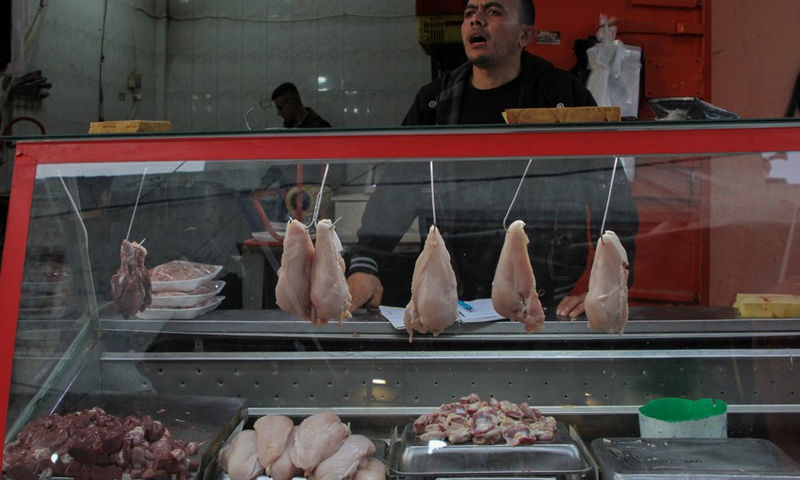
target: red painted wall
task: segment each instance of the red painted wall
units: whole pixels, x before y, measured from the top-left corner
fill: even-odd
[[[794,215],[800,198],[800,186],[766,178],[766,166],[757,155],[719,159],[712,165],[712,174],[718,181],[711,185],[711,211],[710,304],[730,304],[738,293],[768,291],[779,279],[782,262],[788,259],[787,276],[800,275],[800,232]],[[769,118],[782,117],[788,105],[792,89],[800,68],[800,30],[796,27],[800,14],[800,2],[793,0],[712,0],[712,99],[714,104],[748,118]],[[792,243],[787,245],[793,220],[796,228]]]

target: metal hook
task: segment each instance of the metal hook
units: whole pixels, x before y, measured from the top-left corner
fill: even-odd
[[[251,107],[246,113],[245,118],[245,123],[248,130],[252,131],[253,129],[249,121],[249,117],[253,110],[255,110],[255,107]],[[258,105],[266,112],[271,106],[273,102],[266,100],[261,100]],[[268,127],[265,126],[264,129],[266,130]]]
[[[507,222],[508,217],[510,213],[517,198],[532,162],[532,158],[530,158],[527,164],[514,195],[505,216],[503,220],[503,226],[505,231],[508,231]]]
[[[617,166],[619,163],[619,158],[617,155],[614,160],[610,183],[609,184],[609,190],[607,200],[603,217],[599,234],[600,234],[600,241],[604,244],[603,236],[612,193]]]

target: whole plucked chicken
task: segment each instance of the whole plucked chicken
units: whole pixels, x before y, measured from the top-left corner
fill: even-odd
[[[456,279],[444,241],[437,227],[431,226],[423,249],[415,264],[411,288],[412,292],[411,299],[404,311],[404,324],[410,336],[409,343],[413,340],[413,331],[423,333],[432,332],[435,337],[458,319],[458,297]]]
[[[545,315],[536,288],[536,283],[527,247],[529,240],[524,230],[525,222],[518,220],[511,224],[506,233],[504,244],[499,259],[492,285],[492,304],[497,313],[511,320],[521,322],[529,333],[541,330],[544,323]]]
[[[286,313],[297,315],[302,319],[308,321],[312,320],[311,286],[312,266],[314,255],[314,246],[308,231],[304,224],[294,219],[288,222],[283,244],[283,253],[281,259],[281,265],[278,271],[278,279],[275,290],[276,300],[277,305]]]
[[[318,326],[324,325],[331,321],[337,321],[341,324],[343,318],[352,316],[349,311],[351,297],[344,273],[345,269],[345,262],[341,255],[342,245],[330,220],[326,219],[318,222],[316,234],[316,243],[312,265],[310,300],[312,305],[311,314],[311,321],[313,325]]]
[[[629,264],[627,254],[618,237],[613,231],[607,230],[602,236],[598,242],[590,275],[588,292],[584,303],[589,329],[622,334],[628,319],[628,288]]]

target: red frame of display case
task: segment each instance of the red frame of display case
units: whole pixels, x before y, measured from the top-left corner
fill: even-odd
[[[21,141],[17,144],[0,283],[0,407],[0,429],[5,437],[21,287],[36,169],[39,164],[121,162],[275,160],[351,160],[385,158],[405,159],[550,156],[618,156],[704,154],[779,151],[800,151],[800,123],[793,121],[777,121],[763,124],[724,123],[704,125],[701,130],[690,124],[592,126],[588,128],[524,128],[458,130],[442,129],[437,130],[303,133],[296,132],[275,134],[198,136],[131,136]]]

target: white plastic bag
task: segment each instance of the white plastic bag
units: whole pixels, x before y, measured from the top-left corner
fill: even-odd
[[[592,93],[599,106],[620,106],[622,117],[638,117],[639,91],[641,64],[641,47],[626,45],[616,38],[616,18],[609,19],[601,13],[600,18],[600,27],[597,33],[599,43],[587,50],[590,72],[587,82],[587,87]]]

